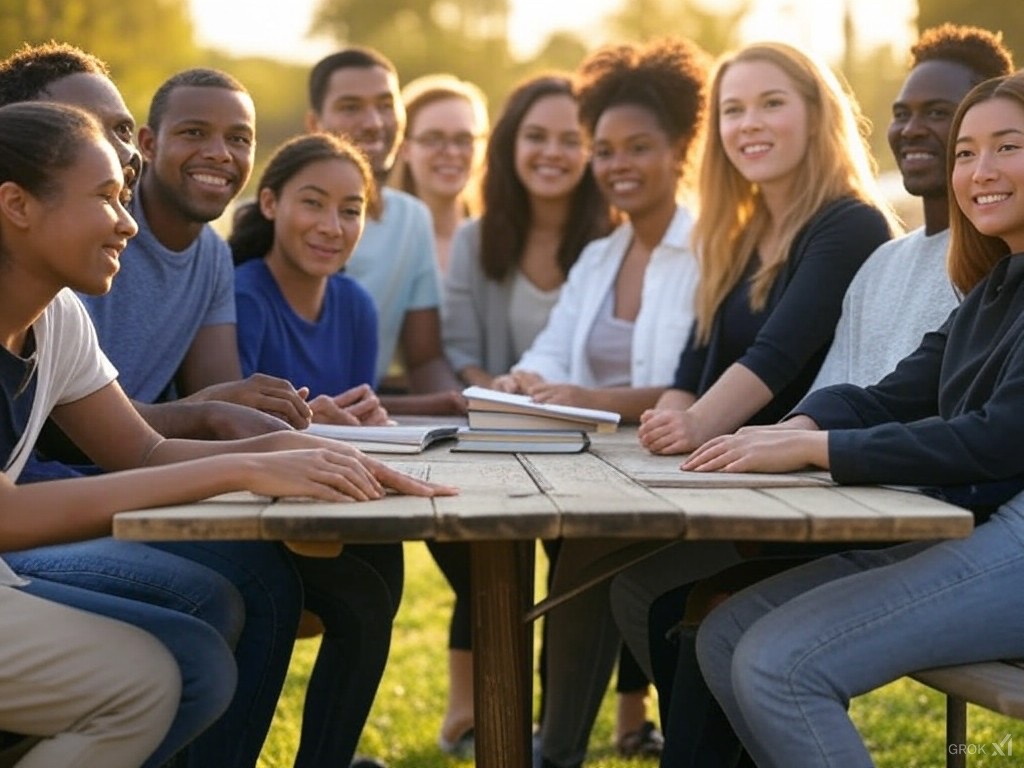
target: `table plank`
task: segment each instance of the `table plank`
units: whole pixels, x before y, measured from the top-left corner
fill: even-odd
[[[433,539],[436,531],[436,516],[432,499],[390,494],[383,499],[367,502],[330,503],[304,499],[280,499],[263,510],[260,516],[261,538],[303,541],[340,541],[348,543],[384,543],[405,540]],[[424,480],[431,480],[431,466],[427,461],[385,460],[388,465]]]
[[[636,429],[625,429],[612,436],[598,435],[590,451],[638,482],[652,488],[753,488],[776,487],[815,487],[836,485],[828,472],[816,471],[777,473],[686,472],[679,468],[687,455],[673,455],[667,456],[651,454],[640,446],[636,438]]]
[[[810,525],[807,515],[760,490],[741,488],[663,488],[655,492],[675,504],[685,516],[684,539],[777,540],[804,541],[810,536]]]
[[[184,505],[172,506],[120,513],[114,516],[112,527],[114,538],[157,541],[168,540],[252,540],[261,538],[260,515],[273,501],[268,498],[254,496],[253,500],[234,499],[225,501],[210,500]]]
[[[974,517],[969,511],[923,494],[912,488],[864,486],[839,486],[836,492],[874,509],[891,519],[892,533],[894,539],[964,538],[970,535],[974,528]]]
[[[671,538],[681,535],[685,525],[677,507],[630,478],[598,456],[585,454],[534,454],[519,456],[522,464],[559,510],[561,519],[560,535],[564,537],[631,538]]]
[[[460,488],[460,495],[434,499],[437,521],[436,540],[484,540],[553,538],[559,534],[559,511],[554,503],[536,483],[514,454],[449,454],[442,460],[432,464],[432,479],[436,482],[454,485]]]

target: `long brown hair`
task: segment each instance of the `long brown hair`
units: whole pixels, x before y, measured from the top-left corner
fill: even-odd
[[[481,247],[481,261],[486,277],[501,282],[519,266],[532,218],[529,195],[515,168],[516,136],[525,117],[536,102],[548,96],[561,95],[575,99],[570,78],[562,73],[546,73],[524,80],[511,92],[501,113],[494,125],[487,147],[482,189],[484,211],[480,219]],[[556,257],[560,270],[566,276],[587,243],[608,233],[612,227],[612,213],[599,192],[589,162],[573,194],[565,227]]]
[[[995,264],[1010,252],[1007,243],[1000,238],[981,233],[958,205],[954,195],[950,195],[950,242],[947,260],[947,270],[953,284],[961,293],[966,294],[989,273]],[[1013,75],[990,79],[978,85],[969,92],[961,102],[954,116],[947,153],[947,185],[953,191],[952,178],[955,166],[957,149],[956,142],[966,113],[977,104],[996,99],[1006,99],[1024,108],[1024,71]]]
[[[782,43],[770,42],[751,45],[719,59],[712,82],[708,127],[699,177],[700,212],[694,227],[694,246],[700,260],[701,278],[696,295],[697,339],[707,344],[717,309],[744,274],[754,256],[755,246],[772,221],[756,184],[749,182],[728,159],[721,139],[719,106],[722,80],[731,65],[741,62],[766,62],[774,65],[787,75],[806,104],[810,130],[806,155],[797,170],[796,195],[781,221],[775,222],[780,234],[778,249],[774,254],[762,254],[763,264],[752,279],[751,304],[754,311],[764,309],[771,287],[787,261],[794,240],[813,215],[829,203],[843,197],[854,197],[874,206],[886,216],[894,233],[901,229],[897,218],[878,191],[875,182],[875,165],[866,140],[868,126],[854,98],[829,69],[797,49]]]

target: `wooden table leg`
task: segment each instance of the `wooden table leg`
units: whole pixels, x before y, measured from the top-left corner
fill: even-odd
[[[471,558],[476,768],[530,768],[532,761],[531,735],[532,727],[532,684],[533,678],[532,625],[525,621],[525,613],[532,604],[534,573],[534,543],[530,541],[475,541],[471,543]]]

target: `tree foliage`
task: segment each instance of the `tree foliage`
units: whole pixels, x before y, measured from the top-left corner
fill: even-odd
[[[144,119],[149,97],[157,85],[172,72],[197,63],[200,54],[194,43],[193,28],[187,0],[132,0],[128,2],[110,2],[106,0],[3,0],[3,9],[0,13],[0,54],[6,57],[24,43],[37,44],[53,39],[74,44],[106,61],[128,104],[138,119]]]
[[[372,3],[361,0],[320,0],[313,17],[310,33],[331,37],[341,45],[364,45],[380,50],[395,64],[404,82],[432,72],[449,72],[477,83],[489,95],[507,86],[508,74],[515,67],[507,41],[508,0],[376,0]]]
[[[667,35],[679,35],[692,39],[714,56],[738,45],[737,33],[740,22],[750,9],[753,0],[745,0],[735,4],[728,10],[710,10],[702,3],[691,0],[629,0],[618,12],[611,14],[606,23],[611,39],[625,41],[644,41]]]

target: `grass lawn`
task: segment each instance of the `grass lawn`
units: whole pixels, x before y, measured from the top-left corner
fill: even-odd
[[[390,660],[360,745],[360,752],[385,760],[391,768],[449,768],[459,764],[441,755],[434,744],[446,701],[446,641],[452,594],[423,544],[411,543],[405,545],[406,581],[403,602],[396,622]],[[879,768],[923,768],[944,765],[944,713],[942,696],[910,680],[902,680],[852,702],[853,717],[865,737]],[[302,699],[319,640],[314,638],[297,642],[287,682],[258,768],[285,768],[291,766],[299,735]],[[993,755],[992,742],[1000,742],[1007,733],[1013,737],[1015,751],[1024,756],[1024,723],[971,707],[969,711],[969,739],[974,747],[986,747],[989,755],[976,755],[969,760],[970,768],[1007,768],[1024,765],[1024,758]],[[608,694],[591,738],[588,768],[634,768],[642,763],[617,758],[611,746],[614,710],[614,693]],[[545,559],[538,549],[538,569],[547,567]],[[951,624],[950,631],[964,631]],[[543,583],[543,570],[536,581]]]

